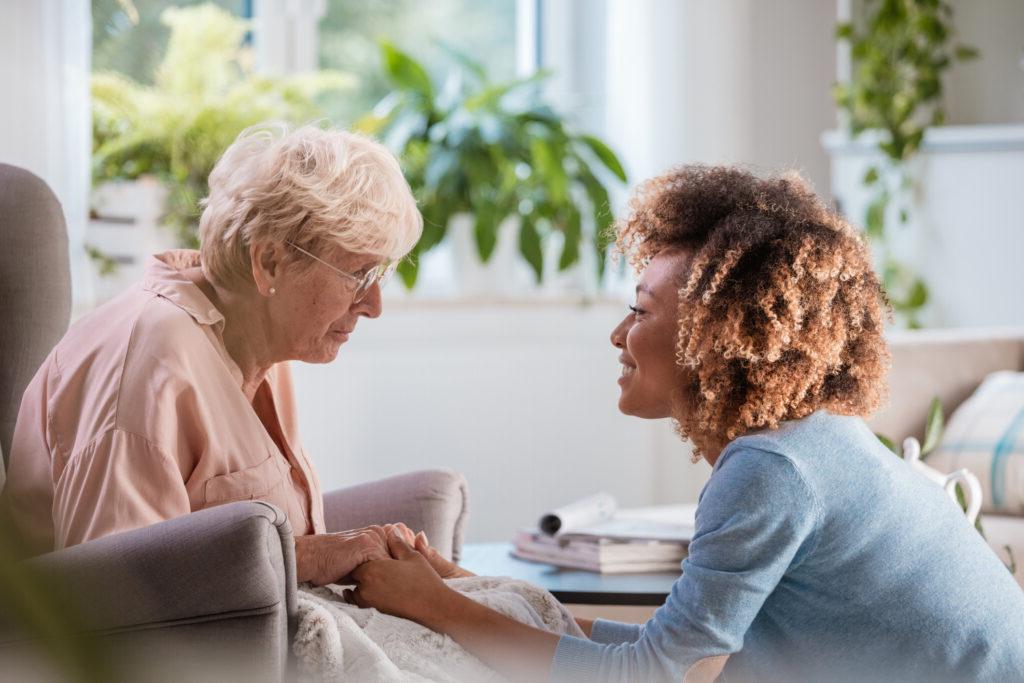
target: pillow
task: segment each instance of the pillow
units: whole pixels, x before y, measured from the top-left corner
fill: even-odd
[[[1024,516],[1024,372],[1001,371],[989,374],[972,396],[956,409],[949,420],[939,447],[926,457],[926,464],[945,473],[965,467],[976,476],[981,484],[983,493],[982,512]]]

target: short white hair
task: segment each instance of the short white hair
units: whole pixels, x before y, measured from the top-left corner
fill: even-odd
[[[233,281],[252,282],[250,246],[257,241],[289,241],[306,248],[317,242],[329,241],[350,252],[375,256],[391,261],[399,260],[413,248],[422,233],[422,218],[396,158],[384,146],[360,134],[305,125],[291,131],[285,123],[254,126],[242,132],[220,158],[209,177],[209,196],[202,201],[203,210],[199,227],[201,259],[206,276],[223,285]]]

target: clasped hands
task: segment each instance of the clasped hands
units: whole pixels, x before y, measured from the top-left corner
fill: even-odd
[[[320,586],[330,583],[353,583],[357,587],[345,591],[345,599],[362,607],[375,607],[383,612],[423,622],[422,616],[437,608],[436,601],[450,591],[442,579],[464,577],[473,575],[445,558],[432,547],[423,533],[415,534],[403,523],[368,527],[346,532],[300,536],[295,539],[297,575],[298,581]]]

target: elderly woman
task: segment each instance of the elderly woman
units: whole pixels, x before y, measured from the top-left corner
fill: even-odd
[[[713,470],[698,504],[696,529],[683,570],[665,604],[642,627],[601,620],[581,623],[589,639],[551,634],[514,622],[450,590],[419,554],[393,533],[389,539],[394,559],[369,561],[352,574],[359,584],[349,598],[447,634],[499,670],[529,680],[712,680],[724,666],[728,680],[1010,681],[1024,677],[1024,593],[944,492],[882,446],[862,421],[882,400],[888,355],[883,335],[883,299],[863,241],[843,219],[827,210],[798,176],[759,179],[741,170],[689,166],[648,182],[633,201],[633,215],[621,224],[618,241],[640,272],[636,303],[610,336],[622,363],[620,410],[647,419],[671,418]]]
[[[381,285],[393,267],[417,242],[423,224],[395,158],[377,143],[357,135],[307,126],[293,131],[270,127],[246,131],[224,154],[209,177],[210,192],[200,221],[201,251],[171,251],[151,258],[142,282],[75,323],[47,359],[25,392],[14,435],[6,496],[13,522],[33,552],[50,551],[233,501],[261,499],[285,511],[296,535],[297,579],[320,584],[335,581],[367,558],[387,556],[381,529],[325,535],[321,490],[314,469],[300,442],[288,360],[324,363],[333,360],[361,318],[381,315]]]

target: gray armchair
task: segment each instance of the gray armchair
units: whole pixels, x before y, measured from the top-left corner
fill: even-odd
[[[72,637],[113,656],[111,666],[130,681],[144,671],[146,680],[282,680],[288,672],[290,635],[295,627],[296,591],[293,536],[286,517],[270,504],[244,501],[205,510],[141,529],[114,535],[27,560],[18,568],[55,592],[51,599],[81,618]],[[45,356],[66,330],[70,309],[70,285],[66,231],[59,203],[43,181],[22,169],[0,163],[0,313],[10,324],[0,325],[0,449],[8,451],[22,392]],[[327,531],[340,531],[378,523],[403,522],[415,531],[424,531],[441,554],[458,559],[467,512],[466,481],[452,471],[434,470],[407,474],[328,493],[323,497]],[[26,632],[0,590],[0,672],[49,675],[39,634]],[[9,596],[17,587],[5,586]]]

